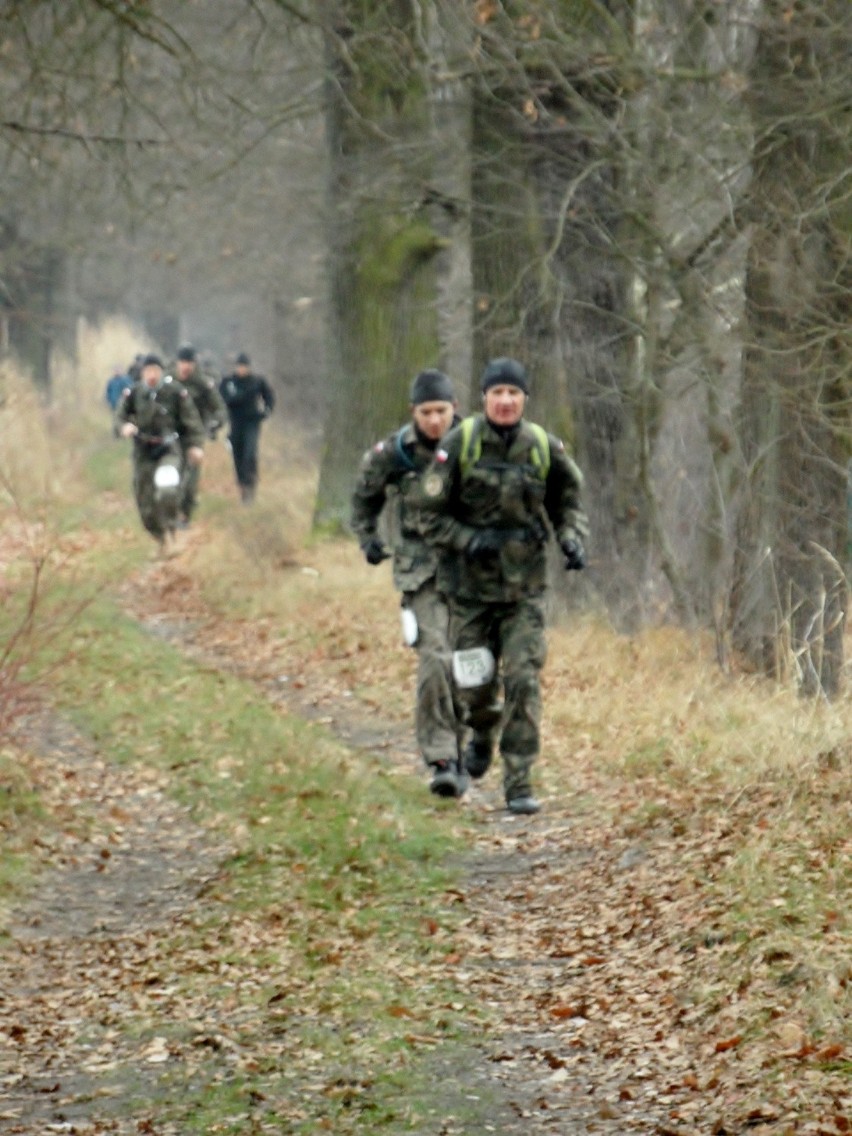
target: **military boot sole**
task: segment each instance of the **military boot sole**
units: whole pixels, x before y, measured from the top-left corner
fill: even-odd
[[[510,799],[507,803],[507,807],[508,811],[516,815],[532,815],[538,813],[541,808],[540,804],[533,796],[523,796]]]

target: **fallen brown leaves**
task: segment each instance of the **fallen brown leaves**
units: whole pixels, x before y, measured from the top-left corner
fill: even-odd
[[[841,751],[817,761],[799,787],[802,821],[787,849],[771,839],[778,823],[791,824],[790,779],[766,780],[733,790],[719,777],[681,776],[663,745],[638,752],[632,776],[618,775],[608,761],[607,737],[616,748],[621,723],[612,716],[597,733],[591,723],[595,676],[558,664],[548,672],[542,777],[548,808],[532,821],[505,817],[495,773],[472,788],[460,811],[472,843],[463,885],[444,897],[462,919],[450,936],[434,918],[423,922],[423,938],[445,942],[444,963],[487,1015],[489,1074],[505,1085],[528,1132],[643,1132],[681,1136],[753,1132],[781,1136],[834,1136],[851,1130],[849,1024],[835,1009],[848,1005],[850,973],[841,964],[849,943],[843,826],[832,836],[818,814],[831,801],[842,820],[848,813],[848,756]],[[382,716],[407,738],[414,662],[397,644],[392,595],[378,593],[357,608],[293,573],[295,598],[289,616],[234,617],[205,598],[203,578],[194,572],[191,551],[182,562],[147,567],[140,616],[171,628],[172,637],[211,666],[229,667],[257,682],[284,713],[320,712],[331,725]],[[188,1038],[157,1032],[139,1039],[134,1058],[148,1068],[179,1064],[189,1075],[207,1053],[225,1054],[234,1069],[250,1069],[259,1055],[243,1045],[237,1022],[247,1003],[233,974],[221,973],[221,1002],[180,1002],[167,977],[177,968],[206,984],[211,954],[198,947],[179,958],[161,959],[144,935],[123,941],[120,956],[95,944],[47,955],[51,994],[4,1006],[7,1037],[22,1053],[46,1050],[98,1021],[102,1039],[87,1052],[83,1070],[103,1072],[117,1058],[111,1024],[126,1005],[191,1023]],[[737,922],[744,898],[733,890],[740,880],[765,881],[753,835],[766,834],[765,855],[786,861],[780,887],[744,926]],[[321,1076],[321,1050],[286,1053],[303,1085],[329,1097],[354,1101],[366,1091],[363,1081]],[[413,999],[392,1002],[386,1014],[409,1025],[408,1044],[427,1050],[440,1047],[440,1036],[422,1027],[415,994],[423,973],[408,974]],[[260,957],[281,947],[277,928],[247,919],[230,928],[233,949]],[[271,1019],[298,999],[283,956],[276,967],[239,983],[264,982]],[[313,943],[317,958],[330,968],[358,967],[358,944],[355,934]],[[837,901],[822,908],[816,928],[802,906],[813,875],[837,875]],[[96,844],[83,850],[73,840],[63,854],[108,863],[116,849]],[[573,683],[573,703],[555,706],[560,681]],[[4,988],[31,981],[25,957]],[[825,1003],[822,1016],[802,997],[806,988]],[[667,725],[685,739],[691,728],[684,717]],[[116,784],[101,800],[124,810]],[[46,1064],[43,1085],[48,1096],[59,1083]],[[328,992],[328,1016],[333,1020],[338,993]],[[113,987],[116,998],[105,1008],[102,991]],[[786,893],[784,880],[801,883],[803,890]],[[128,608],[142,592],[127,587]],[[796,934],[807,914],[807,938]],[[287,1050],[284,1037],[268,1044]],[[816,935],[822,954],[810,952]]]
[[[551,791],[546,814],[532,823],[509,822],[500,811],[499,786],[488,782],[472,787],[466,806],[478,827],[466,891],[451,898],[468,912],[447,956],[461,980],[497,1022],[491,1057],[497,1078],[539,1086],[527,1117],[584,1119],[597,1130],[688,1134],[750,1131],[780,1133],[844,1132],[851,1112],[846,1041],[795,1034],[782,1024],[796,1013],[798,987],[784,983],[772,961],[756,964],[751,944],[765,929],[731,927],[723,880],[749,832],[770,830],[783,803],[783,789],[766,786],[732,793],[716,780],[698,797],[696,784],[662,774],[617,780],[595,759],[595,742],[584,761],[582,739],[572,735],[570,751],[560,758],[560,735],[546,722],[546,774]],[[332,717],[354,690],[369,708],[369,688],[405,691],[394,705],[401,725],[412,685],[412,660],[395,646],[390,596],[384,615],[377,607],[355,614],[329,599],[305,607],[313,640],[307,653],[301,635],[206,614],[198,589],[189,579],[178,611],[163,593],[169,613],[193,622],[193,647],[231,658],[240,669],[268,685],[276,674],[298,674],[288,693],[327,705]],[[843,933],[836,910],[825,912],[824,934]],[[848,785],[848,766],[842,761],[838,781]],[[826,782],[817,797],[833,790]]]

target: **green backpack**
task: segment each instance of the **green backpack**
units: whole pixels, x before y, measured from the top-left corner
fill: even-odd
[[[480,457],[482,450],[481,438],[484,421],[482,415],[474,415],[463,419],[460,425],[462,433],[462,446],[460,454],[460,467],[463,480]],[[550,466],[550,448],[546,431],[540,425],[533,423],[524,424],[533,432],[534,438],[531,460],[539,478],[543,481],[547,478]]]

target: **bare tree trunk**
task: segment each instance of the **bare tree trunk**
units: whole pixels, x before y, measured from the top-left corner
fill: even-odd
[[[839,121],[830,111],[833,90],[840,99],[852,41],[848,5],[838,0],[810,12],[810,20],[789,22],[783,4],[766,4],[752,80],[752,101],[758,143],[755,155],[752,207],[754,229],[747,282],[748,341],[746,350],[742,418],[743,449],[750,463],[749,490],[738,531],[737,570],[732,605],[734,643],[759,667],[777,675],[793,668],[803,693],[835,695],[841,683],[847,586],[842,568],[847,532],[844,436],[850,428],[848,319],[851,276],[833,198],[846,162]],[[822,172],[822,191],[814,183],[814,169]]]
[[[342,524],[348,515],[352,480],[367,442],[388,430],[406,414],[410,380],[418,370],[437,364],[438,333],[435,309],[436,261],[443,242],[428,220],[425,187],[431,174],[427,102],[414,65],[412,10],[404,1],[370,13],[351,0],[326,4],[328,59],[327,133],[329,149],[328,233],[330,407],[325,434],[315,519],[320,524]]]
[[[522,91],[479,89],[474,110],[473,243],[475,249],[473,270],[476,317],[474,342],[475,370],[478,376],[488,359],[499,356],[516,357],[526,365],[531,377],[531,416],[559,431],[561,423],[571,422],[563,399],[559,399],[553,281],[546,270],[548,220],[539,191],[534,164],[544,156],[524,127],[518,107],[523,97]],[[471,398],[479,401],[479,387],[475,383]]]
[[[441,243],[435,259],[437,328],[439,346],[439,366],[451,376],[461,394],[469,388],[473,367],[473,314],[471,248],[472,87],[468,71],[472,36],[470,26],[457,0],[438,0],[422,6],[426,50],[424,84],[428,93],[430,112],[431,173],[426,190],[431,224]]]

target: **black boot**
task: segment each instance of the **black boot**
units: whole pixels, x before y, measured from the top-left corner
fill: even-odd
[[[432,777],[430,784],[430,791],[439,796],[447,798],[460,798],[467,789],[469,779],[466,773],[459,769],[459,763],[455,761],[444,760],[431,763]]]
[[[464,768],[471,778],[476,779],[483,777],[490,767],[492,761],[493,745],[489,737],[474,735],[468,743],[463,753],[463,764]]]

